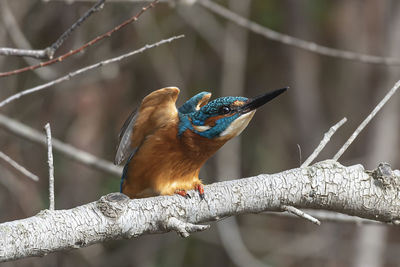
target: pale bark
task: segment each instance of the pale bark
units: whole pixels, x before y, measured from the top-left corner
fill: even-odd
[[[373,172],[365,171],[361,164],[345,167],[334,161],[329,160],[317,163],[309,167],[294,169],[271,175],[264,174],[253,177],[217,183],[205,187],[205,200],[201,201],[196,192],[190,192],[192,199],[186,199],[179,196],[164,196],[152,198],[130,200],[122,194],[116,193],[103,196],[100,200],[68,210],[42,211],[34,217],[0,224],[0,261],[4,261],[33,256],[40,256],[55,251],[82,247],[108,240],[137,237],[144,234],[161,233],[173,230],[186,237],[191,232],[205,230],[207,226],[195,225],[199,223],[218,220],[225,217],[245,213],[253,213],[282,210],[283,204],[299,208],[331,210],[383,222],[399,224],[400,216],[400,200],[399,196],[400,182],[400,170],[393,171],[386,165],[382,164]]]

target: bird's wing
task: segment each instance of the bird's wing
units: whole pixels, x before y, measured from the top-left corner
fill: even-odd
[[[148,135],[153,133],[161,127],[171,122],[178,122],[178,112],[175,103],[179,93],[179,89],[175,87],[169,87],[157,90],[146,96],[143,100],[139,108],[133,112],[130,115],[124,124],[119,135],[119,142],[117,152],[115,157],[114,164],[118,165],[127,157],[134,153]]]
[[[211,96],[211,93],[207,92],[202,92],[197,94],[191,98],[180,107],[178,109],[180,113],[186,114],[198,111],[201,107],[207,104]]]
[[[128,118],[124,123],[120,131],[118,138],[118,145],[116,155],[114,161],[114,165],[119,165],[127,156],[133,152],[134,152],[134,148],[130,148],[131,142],[132,130],[138,116],[137,108],[135,108]]]

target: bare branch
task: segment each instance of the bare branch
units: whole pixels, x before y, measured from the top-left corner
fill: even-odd
[[[7,56],[14,56],[27,57],[31,57],[40,59],[44,58],[48,58],[48,55],[46,50],[45,49],[41,50],[27,49],[20,49],[14,48],[0,47],[0,55]]]
[[[288,35],[277,32],[249,20],[231,11],[220,5],[208,0],[199,0],[195,3],[198,3],[209,10],[218,15],[237,24],[238,25],[246,28],[255,33],[263,36],[269,39],[276,41],[311,52],[326,56],[361,62],[365,63],[387,65],[400,65],[400,59],[389,57],[383,57],[364,54],[332,48],[324,46]]]
[[[299,217],[307,220],[317,225],[320,225],[321,223],[319,220],[306,213],[305,212],[298,209],[292,206],[284,205],[282,205],[281,208],[283,210],[293,214]]]
[[[378,177],[367,171],[360,165],[346,167],[332,160],[317,163],[306,168],[298,168],[271,175],[260,175],[253,177],[217,183],[205,186],[205,200],[201,200],[198,194],[190,192],[192,199],[186,199],[176,195],[131,200],[123,194],[113,193],[103,197],[97,201],[68,210],[42,211],[38,215],[24,219],[0,224],[0,262],[31,256],[39,256],[55,251],[82,247],[108,240],[137,237],[146,234],[167,232],[173,229],[185,234],[195,230],[205,230],[201,227],[191,227],[198,224],[244,213],[257,213],[265,211],[280,211],[283,204],[302,209],[321,209],[334,211],[382,222],[398,224],[400,216],[400,200],[397,195],[400,188],[398,171],[390,171],[391,175]]]
[[[54,210],[55,208],[54,186],[54,172],[53,155],[52,148],[51,131],[50,124],[48,123],[44,126],[46,133],[46,138],[48,149],[48,155],[49,175],[49,210]]]
[[[57,79],[41,85],[36,86],[32,88],[24,90],[16,94],[15,94],[0,102],[0,108],[7,104],[21,97],[50,87],[65,81],[69,80],[75,76],[81,75],[87,71],[113,63],[120,61],[126,58],[143,52],[147,50],[158,46],[167,43],[169,43],[177,39],[183,38],[185,35],[176,36],[166,39],[164,39],[158,42],[154,43],[150,45],[146,45],[139,49],[120,56],[116,57],[96,63],[77,70]]]
[[[333,135],[347,120],[348,119],[344,118],[343,119],[333,126],[330,129],[324,136],[317,148],[314,151],[306,160],[301,166],[301,168],[305,168],[306,167],[315,159],[330,140]],[[321,223],[319,220],[315,218],[311,215],[304,212],[292,206],[284,205],[281,206],[282,210],[286,211],[295,215],[301,218],[308,220],[317,225],[320,225]],[[300,153],[300,159],[301,157],[301,149],[299,145],[298,145]]]
[[[381,222],[376,221],[368,219],[361,218],[356,216],[352,216],[336,212],[323,210],[315,210],[307,209],[304,211],[321,221],[341,223],[350,223],[358,225],[371,224],[376,224],[383,225],[383,223]],[[290,213],[274,212],[268,212],[267,215],[271,215],[279,217],[288,217],[300,219],[298,216]]]
[[[39,177],[32,173],[22,166],[20,165],[12,159],[2,152],[0,150],[0,158],[2,159],[8,163],[17,170],[29,178],[35,181],[38,181],[39,179]]]
[[[333,158],[333,159],[337,161],[343,154],[351,144],[356,138],[358,135],[367,125],[374,117],[386,103],[396,92],[397,90],[400,86],[400,80],[396,82],[396,83],[393,87],[378,104],[373,110],[366,118],[357,128],[354,132],[346,142],[340,149]]]
[[[98,0],[98,2],[92,7],[81,17],[50,46],[44,49],[39,50],[27,49],[5,48],[0,48],[0,55],[9,56],[14,56],[31,57],[39,59],[52,59],[56,51],[62,44],[71,34],[74,30],[80,26],[84,21],[94,13],[101,10],[105,1],[106,0]]]
[[[9,35],[15,46],[19,47],[23,47],[28,50],[32,50],[32,46],[24,35],[18,24],[17,20],[14,15],[11,9],[9,8],[8,1],[0,1],[0,10],[1,14],[0,16]],[[55,71],[49,68],[45,69],[39,70],[34,70],[34,73],[42,79],[45,80],[49,80],[55,77]],[[23,57],[23,59],[28,65],[32,65],[37,64],[37,60],[29,57]]]
[[[110,162],[99,158],[91,154],[76,148],[57,139],[52,138],[53,148],[57,151],[61,153],[71,159],[79,163],[104,172],[113,175],[119,176],[122,172],[122,167],[116,166]],[[41,145],[47,147],[46,136],[40,132],[28,126],[17,121],[0,114],[0,128],[2,128],[13,134],[22,138]]]
[[[30,66],[15,70],[6,72],[0,72],[0,78],[2,77],[14,75],[23,72],[36,69],[54,64],[55,63],[60,62],[73,55],[78,53],[82,51],[88,47],[106,38],[109,38],[115,32],[135,21],[139,20],[138,19],[144,12],[153,7],[157,4],[158,0],[154,0],[154,1],[145,7],[144,7],[134,16],[125,21],[111,30],[99,36],[88,42],[82,46],[56,58],[50,60],[36,65]]]
[[[74,30],[78,28],[82,23],[94,13],[99,11],[103,8],[105,0],[98,0],[96,4],[93,6],[81,17],[66,31],[49,47],[45,49],[48,50],[49,59],[52,59],[55,52],[71,34]]]
[[[299,157],[299,166],[303,165],[302,164],[302,150],[300,144],[297,144],[298,151]]]
[[[194,232],[203,231],[209,228],[211,226],[207,225],[196,225],[191,223],[185,222],[174,217],[169,217],[165,222],[164,227],[169,231],[176,231],[180,236],[185,238],[189,236],[190,234]]]
[[[354,223],[358,225],[365,224],[383,224],[380,222],[368,219],[362,218],[356,216],[352,216],[336,212],[320,210],[306,210],[306,212],[320,220],[326,221],[337,222],[341,222]]]
[[[329,141],[334,134],[347,120],[347,118],[343,118],[343,119],[329,129],[329,130],[324,136],[317,148],[314,151],[306,160],[301,166],[302,167],[306,167],[311,164],[311,162],[315,160],[315,159],[320,153]]]

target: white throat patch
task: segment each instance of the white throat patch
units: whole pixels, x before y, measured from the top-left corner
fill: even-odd
[[[220,135],[220,137],[226,137],[231,138],[236,136],[240,134],[247,126],[250,121],[254,115],[256,110],[254,110],[252,111],[247,113],[243,115],[242,115],[231,123]]]
[[[193,125],[193,127],[196,131],[201,132],[203,132],[210,129],[211,127],[207,125],[203,126],[199,126]]]

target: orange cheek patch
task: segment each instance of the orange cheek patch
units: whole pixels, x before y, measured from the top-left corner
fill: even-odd
[[[204,125],[210,126],[211,127],[215,126],[216,122],[216,120],[222,117],[223,116],[217,116],[215,117],[211,117],[205,120]]]
[[[232,114],[219,115],[212,117],[211,117],[206,120],[205,119],[204,125],[212,127],[215,126],[217,120],[218,120],[225,117],[230,117],[234,115],[236,113],[232,113]]]
[[[246,103],[243,101],[236,100],[236,101],[232,103],[232,106],[239,107],[244,105]]]

